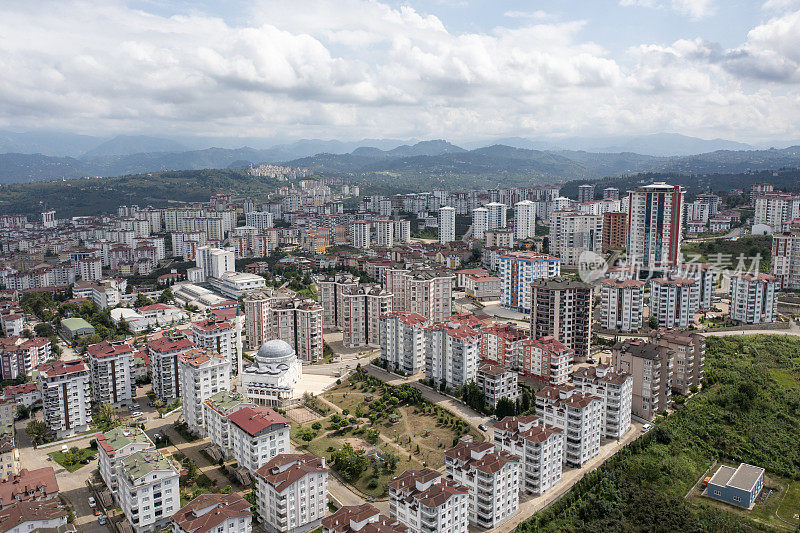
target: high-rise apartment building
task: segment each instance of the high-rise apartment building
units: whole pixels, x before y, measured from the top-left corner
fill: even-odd
[[[389,491],[390,515],[407,526],[409,533],[467,533],[469,522],[469,492],[467,488],[447,478],[440,472],[427,468],[419,470],[407,470],[388,483]]]
[[[546,424],[557,427],[563,430],[564,438],[563,459],[565,464],[575,467],[581,467],[588,461],[599,454],[600,440],[602,435],[603,415],[603,401],[599,397],[580,391],[569,385],[545,387],[536,393],[536,407],[537,413]]]
[[[650,332],[649,336],[650,342],[667,351],[671,359],[673,376],[672,374],[671,388],[674,393],[681,394],[685,396],[692,392],[692,388],[699,388],[703,382],[704,374],[705,344],[705,337],[695,332],[683,330],[661,328]]]
[[[666,409],[670,400],[672,384],[673,370],[672,357],[669,351],[653,343],[640,339],[628,339],[614,345],[612,352],[612,366],[617,370],[631,375],[633,380],[631,410],[633,415],[649,420],[653,419],[657,413]]]
[[[445,244],[456,240],[456,232],[455,221],[456,211],[453,207],[447,206],[439,208],[438,221],[438,243]]]
[[[627,231],[628,214],[624,212],[615,211],[603,212],[602,241],[602,251],[616,250],[620,250],[625,248],[628,236]]]
[[[598,365],[577,369],[573,375],[573,382],[576,389],[581,392],[588,393],[600,398],[603,402],[602,435],[608,438],[620,439],[630,430],[631,420],[633,377],[626,373],[617,371],[606,365]]]
[[[205,401],[220,392],[230,389],[231,369],[231,362],[218,353],[198,348],[193,348],[178,357],[178,373],[183,409],[183,415],[190,431],[198,435],[205,434],[203,407]]]
[[[564,433],[562,429],[545,423],[536,415],[506,417],[494,424],[493,441],[496,450],[507,452],[521,459],[522,463],[522,471],[520,481],[520,490],[532,494],[540,495],[551,489],[561,480],[564,451]]]
[[[394,228],[395,224],[392,220],[382,219],[375,222],[376,246],[381,247],[392,247],[394,244]]]
[[[796,290],[800,289],[800,228],[794,228],[787,232],[781,233],[774,233],[772,237],[771,264],[771,274],[775,276],[780,289],[789,290]]]
[[[262,292],[248,294],[244,301],[247,348],[251,350],[256,349],[269,340],[280,339],[290,344],[300,358],[305,362],[316,362],[323,357],[323,306],[309,300],[300,300]]]
[[[178,368],[178,360],[179,356],[194,348],[195,344],[189,340],[186,336],[178,334],[170,335],[166,334],[158,338],[148,341],[148,350],[151,361],[151,371],[153,392],[163,403],[168,404],[180,396],[180,382]]]
[[[682,186],[673,186],[662,182],[658,182],[637,188],[629,193],[628,234],[627,253],[629,258],[642,266],[646,270],[662,270],[678,264],[682,237],[682,219],[684,192]]]
[[[488,213],[488,224],[487,229],[490,230],[504,228],[507,226],[507,207],[505,204],[497,202],[492,202],[485,205]]]
[[[372,244],[371,239],[371,226],[369,222],[364,220],[354,221],[352,225],[352,242],[354,247],[360,249],[366,249],[371,248]]]
[[[479,207],[472,210],[472,237],[478,239],[485,239],[485,233],[489,228],[489,213],[487,207]]]
[[[425,317],[416,313],[398,312],[393,312],[380,317],[381,333],[381,357],[390,370],[402,372],[409,375],[417,374],[425,369],[425,357],[426,343],[425,328],[429,322]]]
[[[531,312],[531,284],[534,280],[555,278],[560,275],[561,259],[551,255],[534,252],[514,251],[498,255],[499,271],[501,282],[501,305],[525,313]]]
[[[528,200],[524,200],[514,205],[514,219],[515,241],[521,241],[536,236],[536,204]]]
[[[481,335],[477,330],[461,322],[453,321],[436,324],[425,329],[426,343],[426,361],[425,370],[427,379],[432,380],[437,385],[444,384],[451,389],[465,385],[468,381],[475,381],[479,356]]]
[[[594,200],[594,192],[595,188],[594,185],[588,184],[578,185],[577,198],[578,203],[585,203],[590,202]]]
[[[729,315],[732,320],[747,324],[769,323],[776,319],[777,296],[777,278],[769,274],[761,273],[754,274],[742,273],[740,274],[732,274],[730,278]]]
[[[531,334],[533,338],[552,337],[573,350],[576,358],[585,358],[589,356],[592,333],[592,286],[586,283],[561,278],[536,280],[532,282],[531,309]]]
[[[624,332],[638,331],[643,325],[644,293],[645,281],[633,280],[622,280],[611,278],[605,278],[600,281],[599,289],[601,300],[601,306],[600,325],[602,329]]]
[[[393,269],[387,269],[385,273],[385,289],[392,294],[392,311],[400,311],[420,314],[433,323],[440,322],[452,315],[453,303],[453,291],[455,283],[455,275],[449,271],[426,269],[411,270]]]
[[[601,215],[588,214],[577,211],[569,211],[555,210],[550,217],[550,253],[560,258],[568,265],[578,265],[581,254],[586,251],[598,253],[601,251],[603,218]]]
[[[83,360],[60,360],[43,363],[37,367],[38,373],[38,379],[42,393],[44,420],[49,431],[53,433],[59,440],[87,430],[92,420],[90,370]]]
[[[89,368],[91,373],[91,380],[92,396],[95,403],[108,403],[115,407],[128,405],[133,402],[135,385],[132,374],[132,368],[134,352],[133,347],[124,341],[105,341],[87,347]]]
[[[285,453],[276,456],[261,466],[255,473],[257,499],[256,504],[260,519],[272,533],[291,533],[301,531],[310,531],[319,526],[328,512],[328,471],[324,458],[320,458],[310,453],[302,454]]]
[[[699,308],[700,286],[696,280],[688,278],[655,278],[650,280],[650,316],[657,319],[659,327],[665,327],[670,328],[674,327],[687,328],[694,322],[694,318]]]

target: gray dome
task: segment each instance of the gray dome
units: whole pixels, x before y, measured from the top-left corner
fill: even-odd
[[[285,341],[278,339],[274,339],[266,342],[260,347],[255,358],[263,360],[268,360],[283,359],[289,357],[293,357],[295,353],[291,346]]]

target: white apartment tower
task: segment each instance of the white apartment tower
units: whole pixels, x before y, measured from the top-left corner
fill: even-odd
[[[439,209],[438,220],[438,237],[439,243],[444,244],[455,241],[456,237],[455,218],[456,212],[454,208],[449,206],[444,206]]]
[[[469,490],[459,484],[446,478],[442,473],[428,468],[418,470],[408,470],[392,480],[388,483],[391,516],[406,525],[410,533],[467,533],[469,521]]]
[[[521,241],[536,236],[536,204],[528,200],[524,200],[515,204],[514,209],[514,219],[515,241]]]
[[[425,328],[428,324],[428,319],[416,313],[394,312],[380,317],[381,329],[381,359],[387,363],[389,370],[400,371],[408,375],[413,375],[425,370],[425,357],[426,343]]]
[[[561,481],[562,475],[564,451],[564,433],[562,429],[545,423],[536,415],[506,417],[494,424],[493,441],[496,450],[509,453],[519,458],[522,462],[522,471],[520,475],[520,490],[530,494],[541,495],[552,488]]]
[[[394,220],[394,241],[397,242],[406,243],[411,241],[411,230],[410,221],[404,219]]]
[[[323,517],[328,513],[328,469],[325,465],[325,460],[310,453],[302,454],[294,454],[285,453],[276,456],[260,467],[255,473],[258,515],[271,532],[288,533],[312,530],[320,525]]]
[[[221,355],[213,351],[194,348],[178,356],[178,370],[183,407],[183,415],[190,431],[199,435],[205,435],[205,429],[203,406],[205,401],[220,392],[230,389],[231,363]]]
[[[122,460],[136,452],[150,450],[155,450],[155,445],[141,428],[133,427],[118,426],[104,433],[95,433],[95,439],[97,443],[99,472],[103,480],[115,496],[118,488],[117,466]]]
[[[504,228],[507,226],[507,208],[505,204],[497,202],[491,202],[491,203],[484,205],[488,212],[488,223],[487,230],[497,229]]]
[[[68,437],[87,430],[92,420],[91,407],[91,399],[90,370],[82,359],[65,361],[60,360],[43,363],[37,367],[39,383],[42,391],[44,420],[49,430],[59,439]]]
[[[568,265],[578,265],[581,254],[586,251],[600,253],[602,246],[602,236],[603,216],[573,211],[555,210],[550,217],[550,253],[560,258]]]
[[[596,396],[602,399],[604,412],[602,424],[602,432],[605,437],[619,439],[623,437],[630,428],[631,418],[633,379],[631,375],[623,372],[615,371],[613,367],[605,365],[598,365],[594,367],[580,368],[573,373],[573,382],[576,390]]]
[[[122,509],[132,528],[135,533],[149,533],[160,530],[168,524],[171,517],[180,507],[179,473],[172,461],[156,450],[135,452],[124,459],[117,465],[117,475],[119,479],[118,498]]]
[[[382,219],[375,222],[376,238],[376,246],[381,247],[392,247],[394,244],[394,222],[391,220]]]
[[[580,392],[570,385],[548,386],[536,393],[536,410],[546,424],[556,426],[564,431],[564,452],[563,459],[565,464],[575,467],[581,467],[588,461],[599,454],[600,440],[602,435],[603,415],[603,403],[602,399],[587,393]]]
[[[352,240],[354,248],[363,249],[367,249],[371,248],[371,227],[368,221],[360,220],[362,221],[355,221],[352,225]]]
[[[730,278],[730,306],[729,315],[732,320],[747,324],[769,323],[774,321],[776,317],[777,295],[776,295],[778,283],[776,277],[769,274],[760,273],[754,274],[733,274]]]
[[[427,379],[432,380],[438,385],[442,383],[451,389],[465,385],[468,381],[475,381],[480,353],[481,336],[479,332],[460,322],[453,321],[436,324],[425,329],[426,345],[426,361],[425,370]]]
[[[199,246],[196,251],[196,258],[197,278],[192,281],[204,282],[210,277],[218,277],[227,272],[235,272],[235,254],[233,251],[216,248],[209,246]]]
[[[688,278],[655,278],[650,281],[650,316],[657,319],[659,327],[673,328],[671,327],[687,328],[694,322],[694,318],[699,308],[699,284],[696,280]]]
[[[518,512],[521,469],[521,461],[517,456],[505,451],[496,451],[492,443],[486,442],[481,443],[461,441],[453,448],[445,452],[445,463],[447,475],[456,482],[468,489],[470,501],[469,508],[469,520],[473,525],[483,528],[494,528]]]
[[[599,289],[601,300],[601,309],[600,324],[601,328],[614,331],[627,332],[637,331],[643,326],[644,290],[645,282],[637,280],[622,280],[611,278],[601,279]]]
[[[124,341],[105,341],[87,347],[89,367],[91,374],[92,397],[96,404],[107,403],[115,407],[129,405],[133,401],[135,385],[132,374],[132,367],[134,351],[132,347]]]
[[[488,209],[484,207],[479,207],[472,210],[472,237],[476,239],[485,239],[485,233],[489,228],[489,216]]]

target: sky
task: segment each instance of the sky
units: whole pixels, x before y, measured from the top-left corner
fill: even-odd
[[[288,139],[312,138],[350,140],[368,138],[469,140],[514,137],[545,139],[659,133],[665,132],[749,142],[800,139],[800,0],[558,0],[554,1],[426,0],[404,2],[357,0],[228,1],[194,0],[80,0],[7,2],[3,1],[0,36],[0,129],[19,131],[48,130],[98,135],[135,134]]]

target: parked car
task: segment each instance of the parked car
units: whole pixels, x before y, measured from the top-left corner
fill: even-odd
[[[106,520],[105,516],[102,515],[98,517],[98,521],[99,525],[104,525],[106,524]]]
[[[87,465],[91,462],[90,461],[88,458],[85,458],[80,461],[80,464]]]
[[[642,433],[646,433],[647,432],[652,428],[652,424],[648,423],[647,423],[643,425],[641,429]]]
[[[130,414],[135,417],[143,416],[144,413],[140,411],[135,411]]]
[[[98,509],[95,509],[94,511],[94,515],[97,516],[102,516],[103,514],[102,510]]]
[[[62,453],[67,453],[69,451],[69,447],[66,445],[62,445],[61,450]]]
[[[479,424],[478,427],[479,430],[483,431],[487,431],[487,427],[483,424]]]
[[[595,364],[596,362],[597,361],[593,358],[588,358],[587,361],[589,364]]]
[[[133,409],[139,410],[141,408],[139,404],[137,403],[133,403],[135,404],[131,404],[130,408]]]
[[[96,507],[96,501],[94,497],[92,496],[91,495],[88,499],[89,506],[93,508]]]

